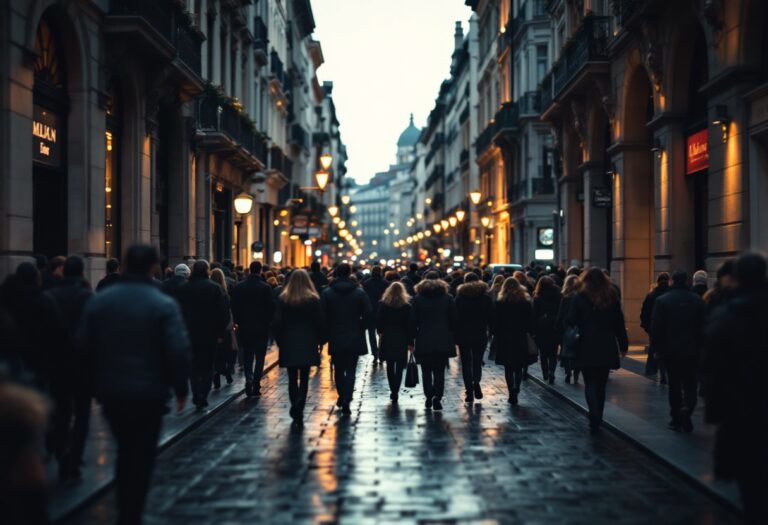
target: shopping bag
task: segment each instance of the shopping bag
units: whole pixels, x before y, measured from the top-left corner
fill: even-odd
[[[409,354],[409,358],[406,369],[405,382],[405,388],[412,388],[416,387],[419,383],[418,367],[412,353]]]

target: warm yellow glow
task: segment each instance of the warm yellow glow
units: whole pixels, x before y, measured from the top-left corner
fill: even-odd
[[[288,232],[283,230],[282,232],[281,230],[281,235],[283,236],[287,236],[288,234]]]
[[[425,199],[425,203],[428,205],[430,205],[432,203],[432,199],[428,197]]]
[[[332,165],[333,159],[332,155],[326,151],[319,158],[321,166],[322,167],[324,171],[328,171]]]
[[[276,218],[273,222],[274,227],[275,226],[279,226],[280,225],[280,221],[277,219]]]
[[[481,218],[481,223],[486,229],[490,224],[490,218],[486,216],[485,216]]]
[[[470,200],[471,200],[473,204],[478,205],[482,197],[480,190],[475,190],[469,193]]]
[[[241,215],[246,215],[250,213],[252,208],[253,202],[253,196],[244,192],[242,192],[236,196],[234,200],[234,207],[236,212]]]
[[[327,171],[319,171],[315,173],[315,178],[318,186],[321,191],[324,191],[328,183],[330,176]]]
[[[456,219],[461,222],[462,221],[464,220],[465,215],[465,211],[461,209],[460,209],[456,211]]]
[[[426,237],[430,237],[432,234],[431,230],[425,230],[424,232],[424,236]]]
[[[413,238],[412,236],[408,236],[406,239],[406,242],[410,244],[411,243],[412,243],[414,239]]]
[[[421,213],[417,213],[416,215],[416,219],[419,220],[421,220],[423,218],[423,214]]]
[[[338,207],[334,205],[335,206],[330,206],[328,209],[328,211],[331,216],[332,217],[336,217],[336,216],[338,212]]]
[[[436,233],[440,233],[442,227],[440,223],[436,223],[432,225],[435,232]]]
[[[292,240],[298,240],[299,238],[299,236],[295,234],[291,235],[290,235],[289,239]]]
[[[458,221],[456,217],[454,216],[450,216],[452,217],[449,217],[448,221],[451,227],[455,227]]]
[[[280,211],[280,216],[283,217],[287,216],[288,214],[288,210],[284,209]]]
[[[333,217],[332,222],[335,224],[340,224],[338,223],[342,220],[337,216],[335,217]]]
[[[358,225],[358,221],[356,220],[352,220],[351,223],[350,223],[352,227],[357,227]]]
[[[444,219],[440,221],[441,226],[443,230],[447,230],[449,227],[449,222],[446,220]]]
[[[338,223],[338,227],[341,229],[344,229],[346,226],[346,222],[342,220]]]
[[[395,235],[399,235],[400,231],[399,229],[395,229],[394,232]]]
[[[390,234],[390,230],[387,228],[388,229],[384,229],[383,232],[385,235],[389,235]]]
[[[106,130],[105,134],[106,140],[106,151],[111,152],[113,148],[113,136],[111,132]]]
[[[359,237],[363,235],[363,234],[362,230],[358,230],[354,233]]]
[[[422,240],[424,237],[424,233],[422,232],[420,232],[416,235],[417,239]]]
[[[349,231],[345,229],[341,229],[339,232],[339,234],[341,237],[345,237],[349,236]]]
[[[341,200],[342,204],[347,205],[350,203],[351,199],[352,198],[348,195],[342,195]]]
[[[357,211],[357,206],[353,205],[349,208],[350,213],[356,213]]]

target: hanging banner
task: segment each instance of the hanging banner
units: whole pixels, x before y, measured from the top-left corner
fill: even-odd
[[[687,137],[686,174],[691,174],[708,169],[709,164],[708,147],[708,129],[706,128]]]

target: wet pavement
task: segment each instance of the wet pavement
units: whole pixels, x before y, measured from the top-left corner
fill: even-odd
[[[304,428],[291,428],[284,371],[275,369],[264,379],[261,399],[238,399],[160,456],[145,516],[145,524],[230,524],[241,523],[458,524],[555,523],[559,524],[636,523],[726,524],[739,522],[733,514],[665,466],[608,430],[590,435],[583,414],[533,381],[525,381],[518,408],[509,406],[501,367],[485,365],[484,399],[471,406],[464,404],[459,363],[453,359],[447,377],[443,412],[425,411],[420,388],[401,391],[399,406],[391,406],[385,372],[367,356],[360,361],[352,416],[344,417],[335,408],[336,397],[327,360],[312,374]],[[114,490],[68,520],[68,524],[105,524],[114,522]]]

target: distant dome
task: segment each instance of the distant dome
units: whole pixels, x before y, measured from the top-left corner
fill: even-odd
[[[413,114],[410,114],[410,121],[408,126],[401,134],[397,142],[397,147],[413,147],[418,141],[421,133],[419,129],[414,125]]]

